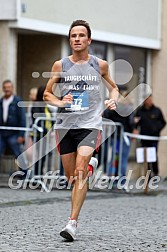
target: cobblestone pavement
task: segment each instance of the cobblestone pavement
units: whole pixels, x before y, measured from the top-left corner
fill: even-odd
[[[106,192],[101,192],[89,191],[80,215],[77,240],[72,243],[64,241],[59,235],[60,230],[64,227],[70,212],[70,200],[71,190],[54,190],[49,193],[41,193],[40,190],[12,190],[8,188],[0,188],[0,221],[1,225],[0,236],[0,252],[41,252],[45,251],[50,252],[66,252],[95,251],[130,252],[135,251],[140,252],[144,251],[159,252],[167,251],[167,192],[165,191],[155,194],[147,194],[149,195]]]

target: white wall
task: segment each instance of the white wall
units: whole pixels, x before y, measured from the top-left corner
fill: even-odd
[[[18,11],[20,10],[19,3],[21,1],[15,0],[0,0],[0,20],[16,20],[18,17]]]
[[[139,37],[144,39],[148,39],[160,41],[160,24],[161,4],[161,0],[105,0],[101,1],[93,0],[48,0],[22,0],[20,1],[26,5],[26,12],[22,13],[22,17],[34,19],[51,22],[64,25],[69,26],[73,20],[78,19],[85,19],[90,23],[93,30],[103,31],[107,33],[126,35],[134,37]],[[101,37],[102,41],[106,38]],[[126,41],[122,41],[123,44]]]

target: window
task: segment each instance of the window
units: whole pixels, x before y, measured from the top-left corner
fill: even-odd
[[[138,84],[142,83],[146,83],[146,59],[147,51],[146,49],[136,48],[124,46],[120,46],[116,45],[115,47],[114,45],[114,50],[115,60],[122,59],[128,62],[129,62],[132,67],[133,71],[133,75],[131,79],[126,83],[124,85],[120,85],[118,84],[120,91],[121,92],[126,90],[128,93],[132,91]],[[122,69],[119,69],[119,67],[115,69],[114,77],[115,75],[115,82],[117,78],[117,75],[121,74]],[[141,93],[137,95],[139,96],[138,97],[134,97],[136,101],[136,99],[142,99],[142,95]],[[142,93],[145,92],[145,90],[142,90]]]
[[[92,41],[92,42],[89,48],[89,53],[98,57],[101,59],[106,59],[107,48],[107,44],[102,42]]]

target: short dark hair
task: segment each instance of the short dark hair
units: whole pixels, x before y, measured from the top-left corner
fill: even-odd
[[[13,85],[12,81],[9,79],[7,79],[2,82],[2,86],[3,86],[7,83],[11,83]]]
[[[89,25],[88,22],[87,22],[84,20],[77,20],[73,21],[73,22],[70,27],[68,36],[70,39],[70,33],[72,28],[76,26],[83,26],[87,29],[88,37],[89,38],[91,38],[91,30]]]

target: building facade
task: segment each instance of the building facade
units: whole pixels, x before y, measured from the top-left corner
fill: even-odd
[[[94,0],[46,0],[0,0],[0,84],[4,79],[9,78],[13,80],[16,86],[16,91],[24,100],[28,100],[29,89],[33,87],[42,85],[47,83],[47,72],[49,72],[54,61],[68,55],[70,52],[67,35],[69,27],[73,20],[80,19],[86,20],[91,24],[93,41],[90,48],[90,52],[108,61],[111,66],[112,75],[119,86],[120,90],[126,90],[130,92],[141,83],[145,83],[151,86],[155,103],[157,106],[161,107],[165,117],[167,119],[166,93],[167,89],[166,83],[167,77],[166,65],[167,53],[167,31],[166,20],[167,4],[165,0],[105,0],[102,2]],[[166,156],[167,146],[167,141],[161,141],[159,150],[160,164],[160,173],[163,177],[167,175],[167,160]],[[133,71],[133,75],[126,79],[127,72],[126,67],[122,68],[118,65],[113,63],[121,59],[131,64]],[[117,81],[120,75],[127,80],[126,83],[121,84]],[[162,135],[167,135],[167,128],[162,131]]]

